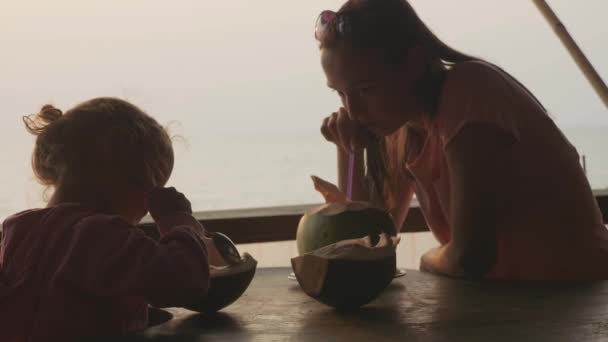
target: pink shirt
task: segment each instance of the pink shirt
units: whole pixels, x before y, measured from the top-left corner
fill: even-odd
[[[580,165],[578,153],[543,109],[527,92],[505,73],[485,63],[469,62],[464,70],[457,71],[458,65],[451,72],[467,72],[468,84],[462,84],[462,78],[448,76],[437,116],[425,127],[426,136],[421,139],[419,153],[410,156],[404,166],[414,179],[411,185],[405,184],[406,194],[412,186],[431,231],[442,245],[450,242],[450,172],[446,160],[446,148],[467,124],[478,122],[489,124],[511,136],[515,143],[499,156],[500,167],[493,186],[499,204],[498,245],[497,263],[489,277],[507,279],[608,279],[608,267],[604,265],[608,257],[608,232],[602,222],[602,217],[585,175]],[[388,138],[387,145],[403,141],[404,130]],[[392,151],[392,158],[403,157]]]
[[[185,305],[205,295],[208,286],[209,272],[206,249],[202,239],[202,227],[184,225],[162,232],[161,242],[156,242],[117,216],[101,215],[79,204],[63,204],[50,208],[29,210],[10,217],[3,223],[3,236],[0,254],[0,341],[56,341],[94,335],[111,335],[143,329],[147,326],[147,304],[160,307]]]

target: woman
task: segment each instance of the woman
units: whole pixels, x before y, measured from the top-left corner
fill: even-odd
[[[482,277],[498,279],[608,279],[608,268],[602,264],[608,254],[608,234],[602,222],[602,217],[580,164],[577,152],[547,114],[546,110],[524,86],[499,67],[456,51],[439,40],[420,19],[406,0],[349,0],[338,12],[324,11],[318,18],[315,35],[320,44],[321,61],[328,85],[339,94],[344,107],[324,119],[321,130],[325,138],[338,146],[339,188],[345,190],[349,151],[355,154],[353,199],[377,201],[389,209],[398,228],[404,223],[412,196],[416,195],[429,227],[441,246],[426,253],[421,260],[421,270],[459,277]]]

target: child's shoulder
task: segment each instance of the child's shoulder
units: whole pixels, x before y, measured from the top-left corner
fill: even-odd
[[[52,208],[34,208],[32,209],[27,209],[16,213],[6,217],[2,223],[2,230],[4,234],[13,227],[25,225],[31,225],[35,222],[40,221]]]
[[[101,227],[109,228],[110,227],[121,229],[130,228],[131,225],[118,216],[100,213],[84,205],[73,203],[67,203],[45,208],[30,209],[19,212],[7,218],[2,224],[3,232],[6,234],[13,230],[22,227],[30,230],[37,229],[49,231],[50,229],[57,231],[68,229],[75,229],[83,232]]]
[[[64,224],[70,225],[77,229],[81,230],[102,228],[107,229],[115,228],[120,230],[134,227],[118,215],[104,213],[97,211],[86,205],[70,203],[66,203],[53,207],[51,211],[49,212],[47,222],[49,223]]]

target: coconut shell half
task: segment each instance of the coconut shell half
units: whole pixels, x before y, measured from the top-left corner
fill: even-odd
[[[344,203],[330,203],[320,206],[309,211],[303,215],[299,223],[296,236],[298,252],[302,255],[332,244],[349,239],[359,239],[366,236],[383,234],[396,235],[395,227],[390,215],[386,210],[375,207],[369,203],[365,202],[346,202]]]
[[[187,309],[203,313],[214,313],[228,306],[237,300],[246,290],[254,277],[257,265],[257,261],[248,253],[244,253],[242,260],[239,264],[218,268],[212,267],[211,270],[210,284],[207,296],[203,301],[186,307]]]
[[[342,241],[338,243],[327,246],[315,251],[292,259],[292,267],[297,280],[303,290],[306,294],[324,304],[340,309],[348,310],[357,308],[367,304],[377,298],[390,283],[394,277],[396,266],[396,258],[395,247],[399,240],[399,237],[389,237],[384,234],[378,239],[367,238]]]

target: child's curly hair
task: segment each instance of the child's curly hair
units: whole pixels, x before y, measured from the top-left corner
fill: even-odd
[[[165,185],[173,169],[174,157],[171,140],[166,130],[154,119],[132,104],[120,99],[103,97],[90,100],[80,104],[64,113],[51,105],[44,105],[39,113],[23,117],[26,128],[30,133],[37,136],[35,147],[32,156],[32,167],[36,176],[41,183],[48,186],[55,186],[64,182],[81,182],[97,176],[100,170],[119,169],[124,176],[123,180],[145,189]]]

